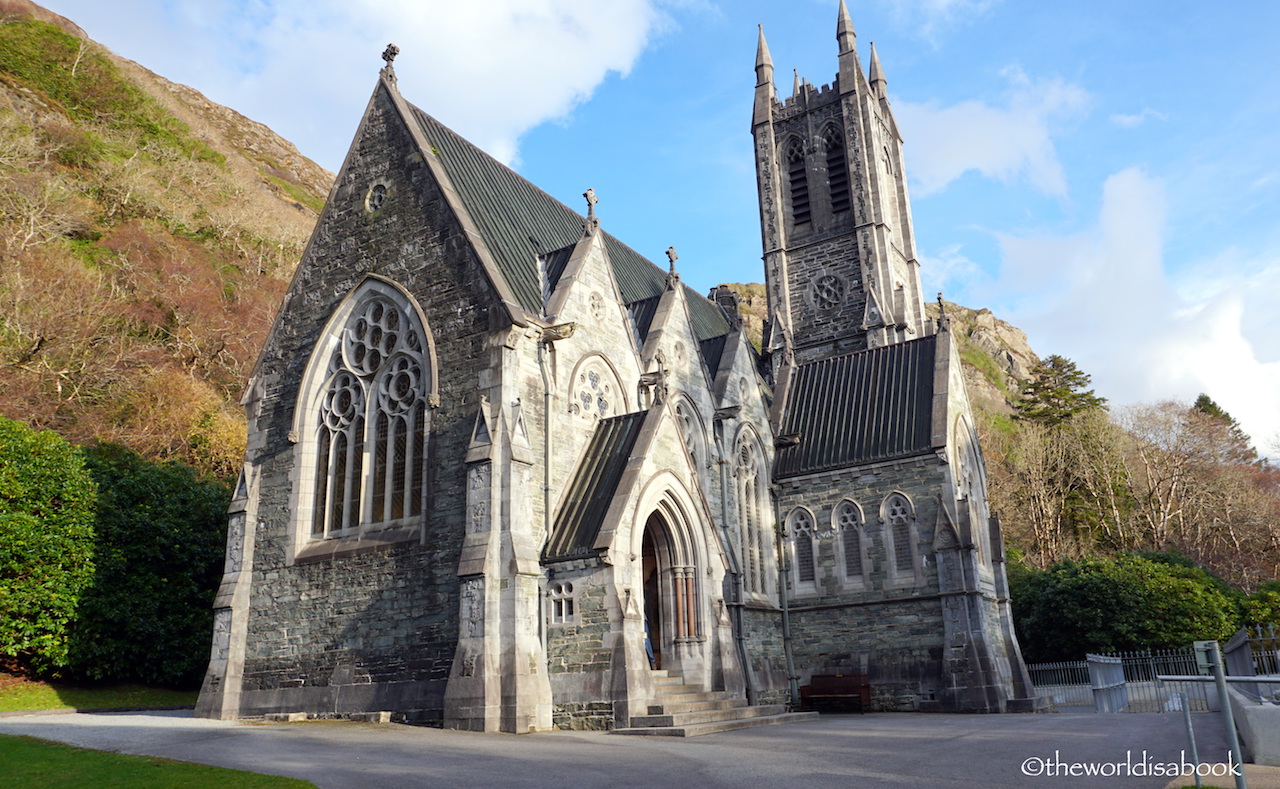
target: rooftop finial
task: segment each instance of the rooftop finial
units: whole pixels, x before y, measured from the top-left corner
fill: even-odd
[[[381,56],[386,63],[381,73],[388,79],[393,82],[395,81],[395,75],[393,67],[393,62],[395,58],[399,53],[399,48],[393,43],[389,43]]]
[[[884,76],[883,72],[874,43],[871,43],[871,60],[869,70],[869,81],[878,98],[884,98],[888,96],[885,88],[887,81]]]
[[[798,69],[793,69],[794,80],[793,83],[793,91],[792,96],[795,97],[799,95],[801,90],[801,81],[798,75]]]
[[[847,8],[844,0],[840,0],[838,17],[837,38],[839,49],[839,55],[854,51],[856,47],[856,34]]]
[[[680,277],[676,270],[675,262],[679,257],[675,250],[674,246],[669,246],[665,253],[669,260],[669,272],[667,281],[668,287],[672,287],[680,281]]]
[[[758,45],[757,58],[755,67],[757,74],[757,86],[762,85],[771,84],[773,76],[773,63],[768,48],[763,31],[763,26],[759,25]]]
[[[595,206],[599,201],[593,188],[589,188],[582,194],[587,203],[587,216],[584,230],[589,234],[593,231],[598,228],[600,224],[599,219],[595,214]]]

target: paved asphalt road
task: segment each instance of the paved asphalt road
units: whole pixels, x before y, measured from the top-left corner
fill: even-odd
[[[923,715],[917,714],[828,715],[813,721],[690,738],[630,737],[580,732],[520,735],[487,735],[398,725],[337,722],[254,724],[193,719],[189,711],[103,714],[46,714],[0,718],[0,733],[29,735],[97,749],[149,755],[304,778],[324,789],[363,789],[367,787],[542,787],[564,789],[587,787],[696,787],[703,789],[751,787],[963,787],[967,789],[1077,787],[1165,787],[1168,777],[1138,777],[1124,773],[1126,763],[1178,761],[1187,747],[1182,714]],[[1196,713],[1193,717],[1202,762],[1224,762],[1227,746],[1218,714]],[[1113,773],[1121,763],[1120,777],[1026,775],[1023,764],[1036,768],[1047,758],[1050,771],[1066,771],[1072,763],[1093,763]]]

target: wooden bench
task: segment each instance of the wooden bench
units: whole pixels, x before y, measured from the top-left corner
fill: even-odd
[[[802,709],[811,710],[846,711],[856,711],[862,714],[870,704],[870,688],[868,674],[816,674],[811,677],[810,684],[800,688]]]

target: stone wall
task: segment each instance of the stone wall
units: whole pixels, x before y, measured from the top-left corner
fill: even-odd
[[[462,462],[483,389],[476,387],[483,369],[492,363],[489,339],[496,322],[485,280],[463,233],[387,94],[380,86],[314,237],[302,261],[257,370],[263,398],[251,430],[266,433],[261,453],[249,459],[260,475],[257,527],[241,715],[302,711],[318,715],[386,708],[437,721],[457,639],[459,602],[456,570],[462,536],[466,476]],[[326,319],[364,276],[382,276],[405,288],[417,300],[434,340],[440,402],[431,410],[428,455],[428,498],[423,525],[407,540],[375,550],[355,548],[349,554],[307,562],[291,561],[308,530],[295,522],[295,492],[298,482],[295,412],[302,377]],[[386,202],[370,211],[367,196],[378,183],[386,190]]]
[[[938,498],[944,479],[936,457],[930,455],[899,461],[784,480],[779,483],[779,512],[784,520],[795,507],[805,507],[814,515],[816,530],[815,546],[816,584],[807,587],[793,579],[790,603],[793,659],[802,685],[815,673],[868,673],[873,687],[873,706],[878,709],[915,709],[916,698],[934,699],[942,682],[943,618],[932,548]],[[906,572],[895,570],[888,526],[881,521],[881,504],[894,492],[905,494],[914,506],[913,536],[915,543],[914,570]],[[832,516],[835,509],[844,499],[857,503],[862,511],[862,578],[846,578],[839,542],[845,538]],[[844,543],[845,550],[853,547],[852,541]]]

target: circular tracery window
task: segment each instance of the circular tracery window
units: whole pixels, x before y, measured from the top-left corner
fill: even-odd
[[[374,185],[369,191],[366,198],[366,207],[369,212],[374,212],[380,209],[385,202],[387,195],[387,189],[386,185],[380,183]]]
[[[607,417],[613,415],[616,396],[612,380],[598,369],[591,367],[579,373],[575,385],[575,394],[570,406],[570,412],[591,419]]]
[[[831,309],[839,305],[844,301],[845,291],[845,283],[841,278],[830,274],[822,274],[814,280],[812,286],[812,292],[815,305],[821,309]]]
[[[400,318],[398,308],[379,298],[368,301],[352,323],[344,338],[343,351],[347,364],[360,375],[371,375],[401,347]]]

